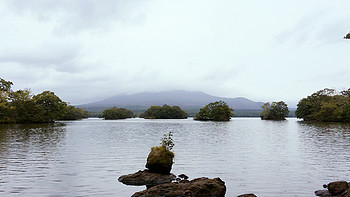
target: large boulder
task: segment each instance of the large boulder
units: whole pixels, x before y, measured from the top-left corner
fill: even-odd
[[[123,183],[127,185],[145,185],[149,187],[161,184],[168,183],[172,182],[177,177],[173,174],[167,174],[167,175],[156,173],[150,172],[149,170],[145,170],[141,171],[141,170],[135,173],[121,176],[118,179],[118,181]]]
[[[157,147],[152,147],[147,159],[146,168],[147,168],[152,172],[163,174],[169,174],[171,170],[173,162],[174,154],[174,153],[169,150],[167,150],[166,146],[159,146]]]
[[[328,187],[327,187],[330,194],[334,196],[339,195],[346,191],[349,187],[348,183],[345,181],[335,181],[337,182],[332,182],[328,184]]]
[[[191,181],[182,182],[178,183],[170,183],[158,185],[146,190],[140,192],[136,192],[132,197],[151,197],[158,196],[177,197],[182,196],[187,197],[185,196],[198,197],[207,196],[220,197],[224,197],[226,192],[226,187],[224,182],[219,178],[210,179],[204,177],[202,178],[198,178]]]

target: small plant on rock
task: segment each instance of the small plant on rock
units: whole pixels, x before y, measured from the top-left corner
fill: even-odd
[[[170,151],[170,149],[171,151],[174,145],[172,137],[173,135],[171,131],[168,134],[164,134],[162,139],[161,140],[161,145],[166,147],[166,149]]]

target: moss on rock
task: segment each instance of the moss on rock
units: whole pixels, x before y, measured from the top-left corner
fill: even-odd
[[[174,153],[169,150],[167,150],[166,146],[158,146],[156,147],[152,147],[147,159],[146,168],[147,168],[152,172],[163,174],[169,174],[171,170],[173,162],[174,154]]]

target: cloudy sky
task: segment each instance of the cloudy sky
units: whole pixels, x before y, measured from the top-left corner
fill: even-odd
[[[350,40],[342,39],[350,30],[350,0],[263,0],[121,0],[1,0],[0,8],[0,77],[12,81],[14,90],[29,88],[36,94],[46,90],[52,90],[65,101],[76,105],[99,100],[119,94],[127,94],[148,91],[154,92],[168,90],[202,91],[215,96],[234,97],[242,96],[257,101],[277,101],[282,100],[292,104],[316,91],[326,87],[342,89],[350,87]]]

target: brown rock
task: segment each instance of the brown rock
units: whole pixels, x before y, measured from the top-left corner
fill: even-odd
[[[349,187],[348,183],[345,181],[335,181],[337,182],[332,182],[328,184],[328,187],[327,187],[330,194],[334,196],[339,195],[346,191]]]
[[[172,182],[177,177],[173,174],[167,174],[167,175],[156,173],[150,172],[149,170],[145,170],[141,171],[141,170],[133,174],[124,175],[118,178],[118,181],[123,183],[127,185],[142,185],[153,186],[161,184],[168,183]]]
[[[226,187],[224,182],[220,178],[216,178],[212,179],[206,178],[198,178],[185,183],[170,183],[158,185],[146,190],[140,192],[136,192],[132,197],[152,197],[156,196],[177,197],[182,196],[201,197],[205,196],[216,197],[224,197],[226,192]]]
[[[169,174],[171,170],[173,162],[174,154],[174,153],[166,149],[166,146],[159,146],[157,147],[152,147],[147,159],[146,168],[153,172],[163,174]]]

